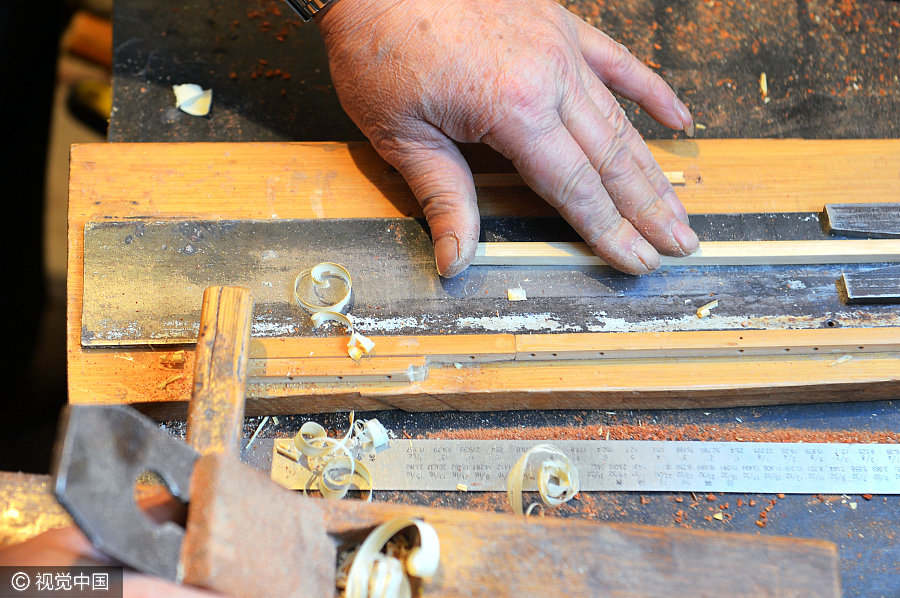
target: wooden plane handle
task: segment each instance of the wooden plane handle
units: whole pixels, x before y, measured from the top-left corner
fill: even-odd
[[[773,597],[804,596],[840,597],[836,545],[824,541],[638,525],[602,523],[552,515],[528,518],[507,514],[432,508],[415,505],[319,500],[328,534],[337,539],[362,541],[360,533],[395,517],[420,518],[434,527],[440,540],[441,561],[437,574],[422,587],[422,597],[490,596],[494,598],[518,598],[556,596],[609,596],[636,597],[701,596]]]
[[[214,286],[206,289],[203,298],[195,361],[194,384],[188,412],[186,438],[193,448],[202,454],[214,452],[238,454],[243,420],[252,309],[252,298],[248,289],[240,287]]]

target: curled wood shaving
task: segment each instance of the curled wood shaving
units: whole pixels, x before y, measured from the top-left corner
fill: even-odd
[[[348,314],[343,313],[349,304],[352,296],[352,279],[347,269],[342,265],[331,262],[322,262],[307,270],[302,271],[295,279],[293,291],[296,302],[309,313],[315,328],[329,321],[337,322],[345,326],[350,333],[350,337],[347,346],[349,356],[355,361],[359,361],[363,356],[371,353],[375,345],[374,341],[355,331],[352,317]],[[339,300],[333,303],[318,303],[307,299],[300,291],[301,282],[308,277],[312,283],[312,290],[318,294],[319,290],[330,288],[331,279],[336,278],[342,280],[346,290]]]
[[[526,475],[536,478],[540,496],[544,506],[557,507],[574,497],[579,490],[580,486],[578,471],[564,453],[550,444],[538,444],[524,453],[510,471],[507,478],[507,495],[512,510],[519,515],[527,513],[523,510],[522,489]],[[528,506],[529,515],[538,503]]]
[[[173,376],[158,384],[157,387],[160,390],[164,390],[171,384],[175,382],[184,378],[184,374],[179,374]]]
[[[318,490],[325,499],[340,499],[344,497],[353,483],[354,479],[358,479],[357,488],[368,491],[367,501],[371,501],[374,480],[370,470],[359,458],[362,453],[374,454],[389,447],[389,433],[377,419],[365,420],[354,420],[354,413],[350,413],[350,424],[345,435],[339,439],[329,437],[324,427],[314,421],[305,422],[287,447],[276,445],[278,453],[298,463],[305,456],[308,468],[312,473],[304,488],[304,494],[311,490]]]
[[[440,558],[440,543],[436,532],[432,526],[418,519],[397,518],[384,523],[373,530],[357,550],[347,575],[345,597],[353,598],[406,598],[412,595],[409,577],[414,577],[426,580],[436,573]],[[382,551],[397,534],[413,526],[418,533],[418,545],[412,547],[406,553],[403,561]]]
[[[331,262],[322,262],[307,270],[302,271],[295,279],[294,286],[294,297],[298,304],[312,314],[319,312],[332,312],[343,313],[350,301],[352,294],[352,280],[348,270],[342,265]],[[337,278],[342,280],[345,286],[345,292],[337,302],[326,304],[309,301],[299,292],[300,283],[306,278],[310,278],[315,292],[330,288],[332,278]]]
[[[390,440],[388,432],[378,419],[371,419],[369,420],[357,420],[354,424],[354,439],[361,450],[370,454],[378,453],[389,447]]]

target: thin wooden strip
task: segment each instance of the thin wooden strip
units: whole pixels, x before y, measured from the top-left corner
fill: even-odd
[[[781,353],[818,354],[900,351],[900,329],[892,327],[869,328],[740,330],[714,330],[659,332],[576,333],[558,334],[481,334],[459,335],[370,336],[375,343],[374,357],[408,357],[425,356],[430,364],[453,363],[467,364],[519,360],[607,359],[686,356],[711,357],[726,355],[769,355]],[[346,339],[342,337],[280,337],[252,339],[250,354],[255,363],[267,360],[292,360],[301,364],[311,359],[346,359]]]
[[[790,354],[814,355],[876,353],[900,351],[900,328],[881,327],[877,328],[856,328],[797,330],[757,330],[670,332],[540,334],[516,336],[517,360],[526,361],[557,359],[628,359],[651,358],[752,356]]]
[[[372,355],[380,357],[428,356],[431,363],[455,362],[473,363],[478,362],[512,360],[516,353],[515,337],[511,334],[493,334],[477,335],[466,335],[379,336],[369,336],[376,344]],[[346,337],[280,337],[276,338],[256,338],[251,341],[250,357],[256,359],[269,358],[347,358]]]
[[[250,359],[248,365],[248,381],[254,383],[270,383],[278,381],[291,382],[344,383],[358,383],[381,382],[387,383],[408,382],[423,379],[427,372],[425,357],[367,357],[357,362],[346,356],[342,358],[328,358],[306,359],[302,358],[272,359]]]
[[[683,257],[661,256],[661,266],[759,265],[867,263],[900,261],[900,240],[855,240],[848,240],[717,242],[703,242],[696,253]],[[602,259],[594,255],[586,244],[566,242],[489,242],[479,243],[472,265],[537,266],[569,266],[606,265]]]

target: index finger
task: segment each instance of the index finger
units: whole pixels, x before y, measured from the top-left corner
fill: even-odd
[[[659,122],[673,129],[682,130],[689,136],[693,136],[694,128],[693,119],[688,109],[671,88],[659,75],[633,56],[625,46],[573,15],[577,22],[577,31],[582,53],[589,66],[605,84],[616,92],[638,103]]]

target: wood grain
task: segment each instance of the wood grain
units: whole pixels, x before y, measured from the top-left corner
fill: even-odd
[[[574,359],[587,358],[594,359],[712,357],[779,355],[822,355],[833,354],[854,356],[865,353],[900,352],[900,328],[884,327],[880,328],[832,329],[707,331],[650,333],[595,333],[516,335],[516,360]]]
[[[369,337],[376,343],[374,354],[380,357],[397,357],[428,356],[431,363],[505,361],[515,359],[516,347],[515,336],[511,334],[473,335],[374,336]],[[346,337],[281,337],[277,338],[256,338],[250,342],[250,359],[343,358],[347,356]]]
[[[789,403],[870,400],[895,396],[900,376],[900,357],[894,352],[857,355],[846,361],[837,356],[779,356],[654,359],[585,360],[535,363],[522,361],[500,364],[481,364],[460,369],[430,367],[426,380],[402,387],[384,384],[350,385],[248,385],[248,413],[289,413],[395,408],[414,411],[459,410],[466,411],[523,409],[654,408],[722,407]],[[179,404],[156,404],[159,413],[171,413]],[[256,398],[265,405],[259,412]]]
[[[401,177],[381,160],[367,144],[251,143],[146,144],[78,144],[71,149],[68,212],[67,331],[69,401],[73,403],[137,404],[160,416],[183,415],[191,390],[194,350],[185,346],[182,360],[171,359],[181,348],[87,349],[80,345],[83,282],[83,234],[86,221],[135,218],[168,220],[373,217],[421,216],[421,211]],[[394,407],[414,410],[579,407],[677,407],[894,397],[900,364],[896,353],[860,355],[833,368],[819,356],[791,356],[748,366],[746,359],[732,359],[650,363],[618,361],[515,369],[504,364],[431,368],[427,380],[398,389],[395,385],[249,385],[247,413],[277,413]],[[677,190],[690,213],[817,212],[828,202],[895,202],[900,190],[900,140],[701,140],[649,142],[664,171],[684,171],[687,183]],[[485,216],[547,216],[555,213],[524,187],[478,186],[480,211]],[[181,373],[188,374],[161,387],[161,383]],[[859,193],[860,181],[865,181],[866,193]]]
[[[473,595],[518,597],[563,595],[575,596],[667,597],[671,596],[840,597],[837,547],[833,543],[816,540],[771,537],[623,524],[614,524],[548,517],[535,522],[510,515],[436,509],[416,506],[343,500],[320,502],[328,532],[334,536],[360,541],[358,529],[368,529],[393,517],[420,518],[435,528],[441,544],[441,564],[435,577],[423,587],[423,596],[464,596]]]
[[[250,325],[252,316],[252,300],[248,289],[237,287],[209,287],[204,291],[201,311],[200,330],[195,350],[195,362],[192,398],[189,405],[186,434],[188,443],[201,454],[214,453],[238,454],[243,425]]]
[[[429,364],[467,364],[525,360],[556,361],[578,359],[606,359],[741,356],[792,354],[797,355],[855,354],[900,351],[900,328],[888,327],[835,329],[714,330],[659,332],[580,333],[546,334],[509,334],[401,336],[370,336],[375,345],[373,356],[365,358],[358,364],[347,358],[345,337],[303,337],[259,338],[251,340],[250,376],[287,375],[293,370],[296,375],[322,370],[317,361],[327,361],[329,366],[350,371],[376,359],[406,358],[398,362],[382,361],[385,366],[390,363],[411,363],[410,358],[426,358]]]
[[[424,588],[424,596],[481,594],[483,589],[499,596],[496,586],[517,596],[556,594],[559,587],[567,587],[567,595],[594,595],[598,587],[619,596],[666,596],[683,595],[839,597],[838,553],[834,544],[820,540],[761,536],[625,524],[614,524],[548,517],[535,522],[505,514],[447,510],[411,505],[309,499],[322,511],[326,530],[339,544],[361,540],[361,532],[394,517],[420,517],[436,528],[441,544],[442,557],[437,576]],[[71,520],[52,495],[50,477],[0,472],[0,493],[8,507],[24,514],[25,520],[0,539],[0,546],[21,542],[51,528],[71,525]],[[552,577],[533,578],[532,573],[536,559],[554,573]],[[502,559],[504,566],[502,578],[489,566],[490,558]],[[28,515],[39,512],[42,516],[28,519]],[[474,560],[465,557],[475,554],[483,556]]]
[[[885,240],[855,239],[851,240],[820,240],[701,242],[698,250],[693,254],[681,257],[661,256],[660,264],[664,267],[778,265],[801,264],[831,264],[900,262],[900,240]],[[606,265],[605,261],[593,254],[587,244],[578,242],[483,242],[478,244],[472,265],[517,266],[559,266]]]
[[[249,372],[250,381],[272,383],[279,381],[292,382],[338,383],[345,382],[410,382],[425,376],[427,372],[425,356],[395,357],[366,357],[357,362],[346,356],[346,342],[344,356],[312,358],[291,358],[255,359],[250,361]]]

